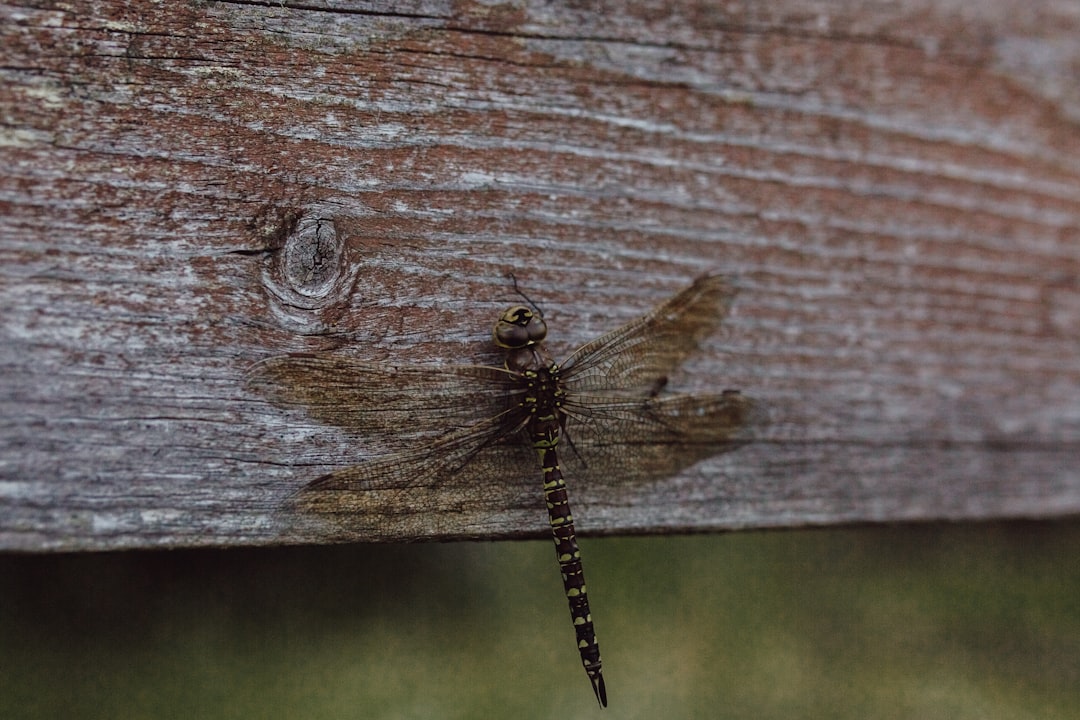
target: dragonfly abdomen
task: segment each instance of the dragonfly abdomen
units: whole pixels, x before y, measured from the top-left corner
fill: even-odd
[[[556,449],[560,430],[558,421],[553,418],[538,419],[532,430],[532,440],[543,470],[545,496],[554,543],[582,663],[601,706],[607,707],[606,690],[602,674],[600,652],[591,617],[582,564],[565,482],[558,462]]]

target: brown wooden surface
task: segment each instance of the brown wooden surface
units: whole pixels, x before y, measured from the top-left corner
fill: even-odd
[[[288,542],[273,514],[287,495],[327,470],[368,458],[379,445],[270,406],[243,386],[243,372],[255,360],[282,352],[336,350],[394,363],[498,362],[488,345],[490,323],[513,296],[508,270],[545,309],[556,356],[649,309],[708,268],[736,276],[743,288],[725,332],[712,338],[676,384],[701,391],[735,387],[769,404],[773,423],[758,442],[647,487],[570,487],[582,531],[603,533],[952,518],[1043,517],[1080,512],[1080,19],[1071,0],[984,2],[674,4],[478,3],[91,3],[0,4],[0,548],[31,550]],[[471,514],[431,507],[431,523],[417,537],[539,536],[547,526],[537,476],[527,469]]]

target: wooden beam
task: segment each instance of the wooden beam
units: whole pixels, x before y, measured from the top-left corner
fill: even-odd
[[[559,356],[661,302],[706,269],[735,276],[741,287],[731,318],[672,384],[699,392],[738,388],[768,405],[772,423],[745,446],[655,484],[569,486],[583,533],[657,532],[879,521],[1056,516],[1080,512],[1080,48],[1080,18],[1068,0],[729,5],[694,3],[453,5],[413,3],[78,3],[60,8],[0,7],[0,548],[25,550],[255,544],[296,541],[280,514],[289,495],[324,472],[374,457],[383,446],[270,405],[243,385],[244,371],[261,358],[287,352],[339,352],[392,364],[497,363],[489,326],[515,295],[506,274],[512,270],[549,319],[551,349]],[[537,474],[525,468],[463,513],[439,512],[410,538],[541,536],[547,526]]]

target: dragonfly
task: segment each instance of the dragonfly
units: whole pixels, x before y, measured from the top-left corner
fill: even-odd
[[[504,365],[394,365],[370,362],[339,354],[296,354],[267,358],[248,372],[248,384],[278,406],[303,408],[310,416],[363,438],[377,438],[390,448],[368,461],[331,472],[308,483],[288,502],[291,515],[316,519],[316,536],[359,540],[392,526],[399,537],[418,537],[433,530],[422,518],[431,506],[469,518],[490,494],[503,498],[498,486],[521,477],[524,468],[539,468],[550,527],[582,663],[599,705],[607,707],[607,691],[561,459],[573,481],[606,485],[667,478],[694,463],[743,444],[748,430],[764,421],[761,404],[733,389],[713,394],[681,394],[667,391],[670,376],[727,315],[736,293],[734,282],[722,275],[706,274],[653,310],[579,347],[561,363],[554,362],[546,349],[547,325],[537,305],[516,305],[503,312],[493,327],[492,341],[505,355]]]

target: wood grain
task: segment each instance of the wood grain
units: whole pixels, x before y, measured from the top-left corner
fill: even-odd
[[[515,299],[508,272],[543,306],[557,356],[662,302],[707,268],[735,276],[741,287],[731,319],[672,384],[691,390],[739,389],[768,404],[773,423],[748,446],[647,487],[570,487],[583,533],[661,532],[877,521],[1055,516],[1080,512],[1080,22],[1071,1],[709,4],[412,2],[0,4],[0,548],[26,550],[281,543],[293,540],[276,514],[289,494],[322,473],[378,454],[379,439],[357,438],[271,406],[243,386],[245,368],[271,354],[332,351],[391,363],[499,362],[488,341],[494,316]],[[540,536],[547,526],[539,487],[523,474],[483,513],[433,512],[432,529],[408,538]]]

